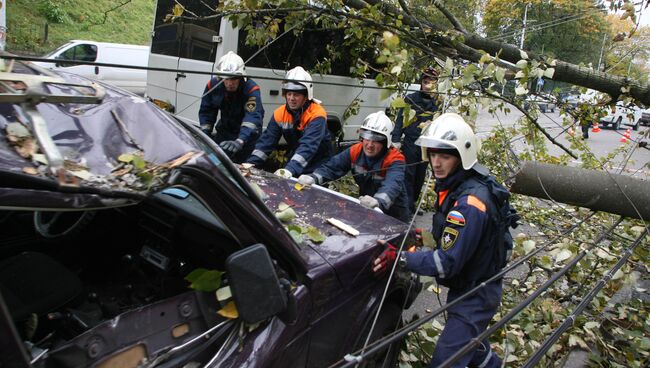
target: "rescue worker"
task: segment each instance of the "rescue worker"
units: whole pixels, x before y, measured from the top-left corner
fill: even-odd
[[[417,201],[425,180],[428,162],[423,161],[421,155],[421,149],[415,143],[422,131],[421,124],[432,119],[434,112],[438,110],[437,100],[433,93],[437,88],[438,71],[431,66],[423,71],[420,80],[420,91],[415,92],[406,96],[405,99],[415,113],[415,120],[405,127],[404,116],[404,109],[399,109],[396,119],[396,125],[392,135],[392,139],[396,147],[401,150],[405,157],[407,165],[406,167],[405,184],[407,193],[409,213],[414,215],[417,205]],[[402,141],[402,136],[404,136],[403,143],[399,143]]]
[[[338,179],[351,171],[355,182],[359,185],[360,197],[360,204],[371,209],[377,207],[387,214],[405,222],[409,220],[406,192],[404,185],[404,156],[395,148],[391,146],[391,133],[393,129],[393,123],[383,112],[379,111],[368,115],[364,120],[359,135],[361,141],[333,157],[327,162],[315,170],[312,174],[299,176],[299,182],[307,187],[315,183],[321,184]]]
[[[239,75],[235,77],[226,77],[222,79],[215,77],[210,80],[205,88],[199,112],[200,128],[207,134],[225,151],[234,162],[241,163],[251,154],[261,132],[264,114],[259,86],[252,79],[247,78],[243,59],[230,50],[226,55],[220,58],[217,67],[218,72]],[[215,128],[215,122],[220,111],[220,119]],[[212,137],[212,130],[216,128],[216,133]]]
[[[327,127],[327,115],[319,100],[314,99],[312,78],[302,67],[298,66],[288,71],[282,85],[282,92],[287,104],[276,109],[268,125],[247,162],[259,167],[265,162],[272,151],[276,149],[280,138],[283,136],[288,146],[289,159],[284,169],[279,169],[274,173],[285,177],[298,176],[303,173],[309,173],[329,159],[332,153],[331,140]]]
[[[401,269],[424,275],[435,276],[440,284],[448,287],[447,304],[451,303],[471,289],[498,273],[507,262],[507,249],[511,249],[512,241],[508,227],[516,225],[516,215],[508,202],[509,192],[490,175],[488,170],[477,162],[477,155],[480,148],[480,142],[462,117],[454,113],[444,113],[424,129],[416,144],[421,147],[422,157],[428,159],[435,178],[435,190],[438,195],[433,218],[432,233],[437,245],[435,250],[400,252],[398,265]],[[430,367],[437,367],[486,329],[500,303],[502,292],[502,279],[499,278],[486,284],[473,294],[447,309],[447,322],[435,348]],[[491,351],[489,341],[482,341],[478,348],[462,357],[452,367],[501,367],[501,359]],[[389,244],[383,253],[373,261],[373,271],[378,274],[385,272],[396,258],[396,248]],[[501,216],[505,208],[509,216]]]

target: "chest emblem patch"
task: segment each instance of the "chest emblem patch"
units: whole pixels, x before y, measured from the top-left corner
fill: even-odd
[[[251,96],[246,103],[245,107],[248,112],[254,112],[256,108],[256,98],[253,96]]]
[[[456,211],[450,211],[447,216],[446,221],[452,224],[460,226],[465,226],[466,221],[464,217],[460,212]]]
[[[449,227],[445,227],[445,228],[442,235],[441,242],[442,250],[446,251],[453,247],[458,237],[459,232],[455,229]]]

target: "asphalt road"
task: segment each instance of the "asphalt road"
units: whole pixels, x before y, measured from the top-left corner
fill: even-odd
[[[647,166],[650,162],[650,148],[638,148],[638,141],[650,142],[648,135],[648,127],[642,126],[636,132],[630,127],[624,125],[619,131],[611,128],[603,128],[597,133],[590,131],[589,138],[583,141],[587,146],[589,151],[599,158],[604,157],[621,146],[625,144],[625,154],[620,154],[615,157],[608,169],[613,172],[619,172],[639,178],[650,179],[650,170]],[[484,110],[479,115],[476,122],[476,130],[479,136],[487,136],[494,127],[500,125],[507,127],[513,126],[522,115],[518,110],[507,115],[500,113],[493,115]],[[559,112],[542,114],[537,122],[565,147],[570,148],[571,144],[567,140],[567,134],[562,124],[563,118]],[[521,138],[513,143],[514,150],[520,152],[529,148]],[[558,155],[563,153],[562,149],[548,141],[547,145],[551,154]],[[629,127],[630,131],[630,139],[625,143],[620,142]],[[575,133],[577,137],[581,137],[581,132],[578,128]],[[580,160],[574,160],[573,164],[578,165]]]

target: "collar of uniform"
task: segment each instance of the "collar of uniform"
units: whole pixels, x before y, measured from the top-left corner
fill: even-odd
[[[467,178],[473,174],[468,170],[461,169],[460,165],[457,170],[443,179],[436,179],[435,191],[438,192],[446,190],[452,190],[454,189]]]
[[[290,109],[288,104],[285,104],[286,108],[287,111],[291,113],[294,118],[294,119],[300,116],[305,111],[308,109],[312,101],[311,100],[307,100],[303,105],[303,106],[296,110],[294,110]]]

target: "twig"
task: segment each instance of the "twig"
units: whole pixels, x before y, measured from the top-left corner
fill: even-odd
[[[119,8],[131,2],[131,0],[126,0],[126,1],[104,12],[103,19],[101,23],[91,23],[90,26],[101,25],[105,24],[108,16],[108,13],[114,11]]]
[[[135,146],[137,148],[144,153],[145,152],[144,148],[140,146],[130,134],[126,126],[117,113],[113,108],[111,112],[114,118],[123,134],[127,136],[131,144]]]

